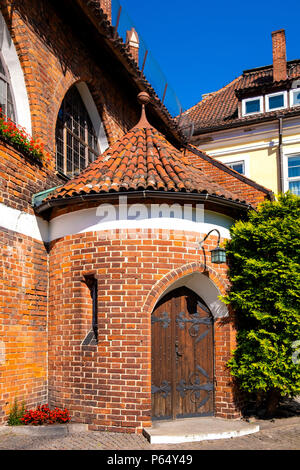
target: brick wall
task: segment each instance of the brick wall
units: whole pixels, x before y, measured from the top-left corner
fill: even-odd
[[[171,283],[190,272],[203,270],[201,254],[196,247],[200,234],[154,230],[149,236],[148,230],[121,230],[116,232],[91,232],[69,236],[51,243],[50,262],[49,345],[49,401],[54,406],[68,406],[74,421],[89,422],[91,429],[127,432],[140,432],[143,426],[151,425],[151,313],[157,299]],[[216,415],[222,417],[235,417],[239,415],[235,404],[229,375],[225,368],[235,336],[231,321],[217,320],[215,326]],[[91,325],[90,297],[83,279],[86,274],[92,274],[98,279],[98,316],[99,346],[84,346],[82,343]],[[226,266],[219,265],[218,269],[210,267],[210,277],[223,293],[226,286]],[[217,241],[213,235],[209,240],[208,250]]]
[[[113,71],[102,57],[102,53],[95,53],[94,48],[98,50],[101,46],[85,42],[79,38],[75,28],[70,26],[67,19],[63,18],[47,0],[22,0],[8,1],[0,0],[0,7],[15,45],[24,74],[30,106],[32,121],[33,136],[41,138],[50,153],[55,151],[55,128],[57,116],[61,102],[69,88],[78,81],[84,81],[88,86],[103,122],[107,135],[110,144],[119,138],[137,122],[139,112],[136,100],[132,100],[124,91],[125,84],[119,81],[119,74]]]
[[[0,422],[3,423],[10,407],[16,397],[20,402],[24,400],[29,407],[47,400],[47,317],[48,255],[44,243],[22,234],[6,229],[0,226],[0,339],[3,350],[0,362]],[[43,163],[37,162],[17,151],[10,145],[0,140],[0,204],[33,216],[32,197],[35,193],[60,183],[47,161]]]
[[[110,144],[136,123],[139,114],[118,82],[118,74],[113,74],[105,63],[101,63],[102,55],[94,52],[94,44],[85,44],[75,31],[56,11],[49,1],[23,0],[8,1],[0,0],[0,7],[15,46],[24,75],[30,107],[33,137],[41,139],[52,156],[45,162],[39,163],[17,151],[10,145],[0,140],[0,204],[33,215],[32,198],[34,194],[57,185],[62,184],[63,180],[55,173],[55,132],[56,118],[61,102],[70,86],[81,80],[86,82],[97,106],[105,127]],[[4,266],[0,274],[1,278],[0,295],[1,302],[0,345],[1,368],[0,419],[2,423],[14,398],[25,399],[27,405],[37,404],[47,400],[47,379],[46,375],[47,331],[46,325],[47,311],[48,256],[44,244],[24,235],[0,228],[0,264]]]
[[[48,285],[47,266],[47,255],[44,244],[26,236],[1,228],[0,233],[0,254],[1,258],[0,283],[0,341],[2,353],[0,357],[0,423],[3,424],[11,406],[17,397],[19,404],[24,400],[27,406],[34,406],[41,403],[45,403],[47,399],[47,289]]]
[[[46,189],[62,184],[62,179],[55,175],[53,168],[53,163],[46,160],[43,162],[37,161],[32,158],[25,156],[10,145],[0,140],[0,203],[10,207],[27,213],[34,214],[32,206],[32,196],[37,193]]]

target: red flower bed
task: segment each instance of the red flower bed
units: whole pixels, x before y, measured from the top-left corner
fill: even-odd
[[[38,160],[42,161],[46,155],[43,144],[34,139],[28,134],[26,132],[24,128],[16,125],[12,120],[2,113],[2,109],[0,106],[0,136],[14,146],[32,157]]]
[[[66,423],[70,421],[69,413],[67,409],[62,410],[58,408],[52,409],[51,411],[46,403],[45,405],[39,406],[34,410],[26,410],[24,415],[21,419],[21,422],[26,425],[30,424],[33,425],[38,425],[60,423]]]

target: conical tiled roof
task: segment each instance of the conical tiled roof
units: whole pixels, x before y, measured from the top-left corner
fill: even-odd
[[[56,200],[67,200],[71,198],[101,194],[143,191],[157,191],[162,192],[206,194],[237,202],[245,202],[238,199],[235,194],[209,179],[203,171],[195,166],[178,150],[168,142],[164,136],[148,123],[145,112],[145,106],[149,101],[149,94],[141,92],[138,98],[142,106],[141,119],[137,125],[109,148],[92,163],[79,175],[54,191],[45,198],[44,203]]]
[[[194,193],[204,193],[221,197],[232,200],[237,200],[237,196],[211,180],[206,176],[203,171],[193,165],[154,128],[142,128],[136,127],[126,134],[110,148],[108,149],[92,163],[79,175],[57,189],[46,198],[43,202],[61,198],[69,198],[81,195],[143,190]]]

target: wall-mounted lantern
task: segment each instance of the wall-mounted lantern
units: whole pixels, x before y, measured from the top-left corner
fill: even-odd
[[[202,241],[200,241],[199,247],[203,249],[204,255],[205,257],[205,253],[204,249],[203,244],[210,234],[214,231],[218,232],[218,236],[217,247],[211,250],[210,249],[211,257],[211,262],[215,264],[219,264],[226,263],[226,253],[225,249],[220,247],[220,232],[216,229],[212,229],[204,238]],[[205,267],[206,265],[206,256],[205,258]]]

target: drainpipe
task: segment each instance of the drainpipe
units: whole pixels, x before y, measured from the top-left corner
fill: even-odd
[[[279,192],[284,192],[284,181],[283,160],[283,151],[282,147],[283,129],[283,118],[279,116],[278,123],[278,160],[279,158],[278,164],[279,178],[278,176]]]

